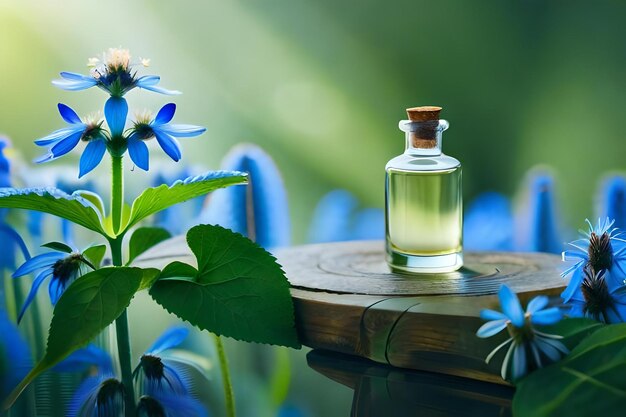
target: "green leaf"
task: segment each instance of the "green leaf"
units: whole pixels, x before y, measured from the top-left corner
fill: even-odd
[[[6,188],[0,190],[0,208],[11,208],[32,210],[51,214],[68,220],[74,223],[101,234],[107,237],[107,234],[103,227],[100,213],[90,201],[76,194],[69,195],[61,190],[54,188],[34,188],[22,189]]]
[[[289,284],[280,266],[272,255],[245,237],[222,227],[209,225],[202,225],[191,228],[187,235],[188,244],[197,259],[198,267],[195,277],[183,279],[193,272],[190,268],[174,263],[165,268],[164,272],[169,278],[175,269],[179,270],[182,279],[159,279],[150,290],[151,297],[168,311],[202,329],[244,341],[282,345],[296,348],[300,347],[295,328],[293,303],[290,295]]]
[[[55,241],[53,242],[49,242],[42,245],[40,246],[55,250],[56,251],[68,253],[72,253],[73,249],[69,246],[64,243]]]
[[[539,330],[545,333],[550,334],[559,335],[563,337],[562,343],[563,343],[571,350],[575,348],[580,342],[584,338],[603,327],[604,325],[594,320],[587,318],[566,318],[553,325],[547,326],[540,326]]]
[[[155,268],[142,268],[142,278],[139,290],[149,289],[153,284],[159,277],[160,271]]]
[[[159,279],[176,278],[195,278],[198,273],[197,269],[192,266],[179,261],[175,261],[167,265],[161,272]]]
[[[129,218],[122,230],[125,231],[147,217],[179,203],[204,195],[214,190],[232,185],[247,183],[247,174],[234,171],[214,171],[201,176],[192,177],[174,182],[171,186],[163,185],[156,187],[147,189],[139,196],[133,202]]]
[[[140,285],[143,274],[141,268],[111,267],[97,270],[84,275],[67,288],[55,306],[49,332],[46,353],[42,359],[18,386],[4,403],[5,407],[10,406],[24,389],[39,375],[59,362],[75,350],[84,346],[120,315],[129,304]]]
[[[128,262],[129,264],[139,255],[159,243],[171,237],[171,235],[167,230],[157,227],[143,227],[134,231],[131,237],[129,245],[129,258]]]
[[[535,371],[519,383],[513,402],[513,414],[520,417],[537,417],[561,415],[568,416],[623,416],[626,400],[626,328],[626,324],[617,324],[602,327],[586,338],[563,360],[543,369]]]
[[[106,245],[95,245],[88,248],[83,251],[83,256],[96,268],[100,267],[105,254],[107,249]]]

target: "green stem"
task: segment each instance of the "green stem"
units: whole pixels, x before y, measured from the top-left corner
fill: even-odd
[[[130,338],[127,314],[126,308],[121,315],[116,319],[116,332],[119,361],[122,375],[122,381],[125,391],[125,415],[128,417],[134,417],[136,412],[134,387],[132,373],[132,356]],[[119,233],[121,222],[124,202],[123,197],[124,192],[123,183],[123,167],[122,156],[112,156],[112,177],[111,200],[111,213],[113,229],[115,233]],[[110,240],[112,262],[114,266],[123,266],[122,248],[123,234]]]
[[[223,386],[228,417],[236,417],[235,407],[234,394],[229,371],[228,363],[223,344],[219,335],[213,334],[220,364]]]
[[[123,208],[123,196],[124,192],[123,181],[123,162],[121,156],[111,156],[112,162],[112,178],[111,201],[111,211],[113,230],[116,234],[119,230],[121,223]]]

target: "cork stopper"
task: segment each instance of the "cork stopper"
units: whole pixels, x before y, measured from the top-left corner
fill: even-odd
[[[409,132],[409,137],[411,144],[414,148],[431,149],[437,147],[437,137],[439,122],[439,118],[442,108],[435,106],[422,106],[418,107],[413,107],[406,110],[408,117],[410,121],[419,123],[415,129]]]

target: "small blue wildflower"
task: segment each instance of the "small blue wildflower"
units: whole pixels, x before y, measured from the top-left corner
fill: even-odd
[[[165,89],[156,85],[160,82],[160,77],[152,75],[143,76],[138,78],[134,67],[139,64],[145,67],[149,66],[149,59],[140,59],[138,63],[134,63],[128,49],[111,48],[100,58],[91,58],[88,65],[91,69],[91,76],[70,72],[60,72],[61,79],[52,81],[54,85],[64,90],[77,91],[97,86],[113,96],[120,97],[136,87],[164,94],[180,94],[179,91]]]
[[[99,374],[113,375],[114,371],[112,359],[108,353],[95,345],[89,344],[88,346],[74,351],[61,362],[52,369],[57,372],[84,372],[91,369],[95,369]]]
[[[584,270],[588,265],[595,272],[599,274],[604,270],[611,272],[605,279],[617,281],[613,284],[619,285],[623,284],[617,276],[626,277],[626,240],[622,239],[622,234],[618,229],[613,227],[614,221],[608,218],[600,219],[595,227],[588,219],[586,221],[589,227],[587,231],[579,230],[583,237],[567,244],[574,249],[563,251],[562,255],[563,261],[575,261],[574,265],[566,269],[561,275],[565,277],[571,275],[569,284],[561,295],[566,304],[579,289],[584,279]]]
[[[504,195],[494,192],[485,192],[474,199],[466,211],[464,219],[464,230],[463,245],[466,250],[486,251],[509,251],[513,250],[513,219],[510,202]]]
[[[607,217],[615,220],[614,226],[621,229],[626,229],[626,178],[621,175],[615,175],[605,179],[602,184],[598,198],[599,202],[598,213],[601,218]]]
[[[591,266],[587,265],[583,270],[583,279],[581,284],[571,297],[566,305],[570,307],[568,315],[572,317],[587,317],[603,323],[611,324],[624,322],[626,319],[626,287],[619,280],[607,278],[612,273],[606,269],[596,272]]]
[[[80,252],[76,251],[69,253],[57,250],[41,254],[29,259],[12,274],[15,279],[35,272],[39,272],[34,280],[30,291],[19,314],[18,321],[20,321],[27,308],[33,301],[41,284],[48,278],[52,277],[49,284],[49,294],[52,305],[55,305],[62,294],[69,285],[82,275],[85,266],[95,269],[83,256]]]
[[[173,359],[162,356],[162,353],[169,349],[179,346],[188,335],[189,330],[183,327],[173,327],[162,334],[145,353],[141,356],[139,364],[133,372],[133,376],[137,385],[138,392],[150,393],[161,392],[170,392],[173,394],[188,395],[190,391],[190,384],[188,376],[187,365]]]
[[[39,146],[50,146],[48,153],[35,161],[38,163],[42,163],[54,160],[68,153],[76,147],[81,140],[88,143],[81,157],[80,164],[80,172],[79,177],[81,177],[96,167],[101,160],[106,150],[106,138],[102,127],[103,120],[97,116],[87,119],[83,122],[73,109],[64,104],[59,103],[58,108],[62,118],[71,126],[55,131],[49,135],[35,141],[35,144]]]
[[[556,307],[547,308],[549,301],[547,296],[542,295],[534,297],[528,304],[526,312],[524,312],[517,296],[508,286],[502,285],[498,295],[502,312],[486,309],[482,310],[480,315],[483,320],[490,320],[477,330],[477,336],[481,338],[488,338],[507,328],[510,338],[498,346],[486,357],[487,364],[499,350],[510,344],[501,367],[501,377],[506,380],[510,369],[511,373],[511,380],[515,381],[527,374],[530,370],[542,367],[546,358],[551,362],[559,360],[563,355],[568,353],[568,349],[558,340],[561,336],[546,334],[535,329],[532,325],[549,325],[557,323],[563,316],[561,311]]]
[[[258,146],[250,144],[241,144],[234,147],[223,160],[221,169],[240,171],[248,173],[249,185],[240,187],[230,187],[216,191],[208,197],[208,204],[199,217],[199,222],[203,223],[218,224],[250,238],[264,248],[268,249],[289,246],[291,238],[291,227],[287,195],[285,187],[280,171],[270,156]]]
[[[26,375],[32,367],[32,360],[30,354],[30,350],[28,345],[14,324],[8,318],[5,311],[0,308],[0,398],[6,398],[10,393]]]
[[[96,375],[88,377],[82,382],[73,396],[68,406],[67,417],[119,417],[124,415],[125,406],[124,403],[124,390],[122,382],[112,374],[106,373],[100,373]]]
[[[551,175],[541,172],[532,172],[528,179],[528,193],[522,211],[522,215],[517,218],[516,249],[525,251],[536,252],[561,253],[562,248],[562,240],[560,236],[556,213],[554,190],[554,181]]]
[[[139,116],[135,122],[128,139],[128,151],[133,162],[140,168],[147,171],[149,167],[148,149],[145,141],[155,138],[165,153],[176,162],[180,160],[181,156],[181,151],[177,138],[184,137],[192,137],[197,136],[205,132],[206,128],[194,125],[178,124],[170,124],[176,110],[176,105],[173,103],[168,103],[161,108],[154,119],[151,120],[151,116],[147,114]]]

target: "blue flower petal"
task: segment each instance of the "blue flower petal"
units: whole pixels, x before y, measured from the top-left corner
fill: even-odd
[[[148,172],[149,166],[149,153],[147,145],[142,140],[135,138],[131,136],[128,140],[128,149],[130,157],[134,164],[143,170]]]
[[[528,198],[526,203],[523,224],[519,225],[519,243],[517,249],[536,252],[541,252],[560,253],[562,249],[562,240],[559,235],[555,205],[554,188],[552,176],[541,172],[531,175],[529,182]]]
[[[68,137],[60,141],[51,148],[50,151],[55,159],[66,154],[75,148],[79,142],[83,134],[83,130],[79,132],[75,133]]]
[[[125,99],[121,97],[110,97],[105,104],[104,114],[112,136],[118,136],[122,135],[125,126],[128,113],[128,105]]]
[[[526,350],[524,345],[517,345],[513,351],[512,374],[512,378],[514,381],[519,379],[527,373],[527,363]]]
[[[76,350],[52,369],[56,372],[83,372],[94,366],[98,367],[99,372],[103,373],[112,374],[113,372],[113,366],[111,357],[107,352],[92,344],[91,344],[86,347]]]
[[[15,278],[23,276],[31,273],[40,269],[53,266],[57,261],[62,259],[67,255],[60,252],[48,252],[36,256],[27,261],[18,268],[12,275]]]
[[[32,360],[29,346],[15,324],[8,318],[5,310],[0,309],[0,349],[2,356],[2,371],[0,374],[0,397],[6,398],[10,393],[26,375],[32,367]]]
[[[583,271],[582,267],[574,270],[569,283],[566,288],[561,295],[562,298],[565,303],[569,302],[574,294],[580,287],[582,283],[583,279]]]
[[[73,109],[72,109],[68,106],[62,103],[58,103],[58,109],[60,114],[65,121],[69,124],[81,124],[82,122],[80,118]]]
[[[508,320],[508,317],[503,314],[503,313],[496,311],[488,309],[482,309],[480,313],[480,317],[484,320]]]
[[[607,217],[615,220],[614,226],[622,229],[626,229],[626,177],[619,175],[608,177],[603,184],[600,193],[600,197],[601,205],[599,211],[599,217]]]
[[[159,144],[165,153],[171,158],[175,161],[178,162],[182,156],[179,145],[177,140],[169,135],[154,129],[155,136]]]
[[[471,250],[478,250],[487,251],[491,250],[504,251],[509,251],[513,249],[513,218],[509,200],[504,196],[498,193],[492,192],[487,192],[478,196],[468,207],[464,220],[464,248]]]
[[[50,300],[52,305],[56,305],[56,304],[63,293],[65,289],[66,284],[57,277],[53,276],[48,287]]]
[[[160,81],[160,77],[156,76],[141,76],[135,83],[136,86],[143,89],[163,94],[168,95],[177,95],[182,93],[176,90],[169,90],[155,85]]]
[[[503,312],[511,321],[514,326],[518,327],[522,327],[524,324],[524,312],[517,296],[508,286],[502,285],[498,295]]]
[[[549,301],[548,297],[544,295],[540,295],[535,297],[528,303],[526,311],[527,313],[532,314],[542,309],[548,305]]]
[[[18,322],[20,322],[28,306],[31,304],[35,297],[39,288],[45,279],[52,275],[52,270],[46,269],[39,274],[34,280],[29,293],[25,300],[21,310],[18,317]]]
[[[80,159],[80,163],[79,178],[80,178],[94,169],[101,161],[106,151],[106,145],[103,139],[96,139],[89,142],[84,151]]]
[[[59,88],[70,91],[77,91],[87,89],[96,85],[98,81],[92,77],[80,74],[68,72],[60,72],[62,79],[52,81],[52,84]]]
[[[58,142],[78,132],[82,132],[85,130],[85,126],[77,125],[72,126],[68,127],[57,130],[46,136],[42,138],[35,140],[34,143],[39,146],[48,146]]]
[[[562,319],[563,315],[560,309],[556,307],[551,308],[542,310],[535,313],[531,315],[531,323],[538,325],[549,325],[554,324]]]
[[[174,137],[194,137],[200,135],[206,131],[206,128],[199,126],[192,125],[186,124],[164,124],[166,125],[159,126],[158,129],[167,134]]]
[[[247,236],[266,249],[288,246],[291,238],[291,227],[287,194],[280,171],[270,156],[258,146],[249,144],[242,144],[233,148],[223,160],[222,169],[248,172],[249,185],[230,187],[215,191],[208,200],[208,204],[199,217],[199,222],[204,223],[217,224]]]
[[[168,123],[171,121],[175,113],[176,109],[175,103],[168,103],[161,108],[157,114],[154,120],[154,124],[161,125]]]
[[[147,351],[148,354],[157,355],[168,349],[179,346],[188,335],[190,331],[184,327],[172,327],[164,332],[153,344]]]
[[[480,327],[476,333],[478,337],[483,338],[491,337],[506,328],[508,320],[506,319],[496,320],[490,321],[484,324]]]

